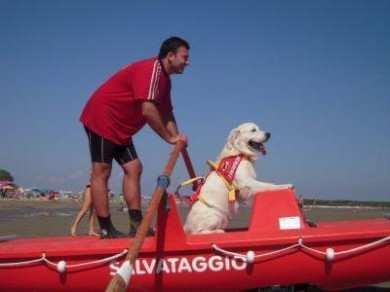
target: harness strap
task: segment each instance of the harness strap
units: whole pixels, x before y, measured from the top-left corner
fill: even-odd
[[[210,208],[214,208],[214,206],[213,206],[206,201],[203,197],[199,196],[198,197],[197,199],[208,207]]]
[[[175,191],[175,195],[180,201],[184,201],[188,204],[191,204],[197,200],[200,192],[200,190],[205,180],[205,178],[200,176],[198,177],[192,178],[184,181],[180,184],[178,186]],[[196,191],[190,196],[185,198],[184,200],[182,196],[181,197],[179,190],[183,187],[191,184],[195,181],[199,181]]]
[[[198,176],[199,177],[195,177],[184,181],[177,187],[177,190],[182,187],[186,186],[193,183],[194,181],[198,181],[198,180],[202,181],[200,182],[201,184],[203,180],[204,182],[204,177]]]
[[[203,197],[199,196],[198,195],[197,200],[205,205],[209,208],[214,209],[218,211],[230,219],[232,219],[232,216],[228,213],[230,212],[227,212],[218,207],[211,204],[206,201]]]
[[[224,173],[219,170],[220,165],[210,160],[207,160],[207,163],[212,171],[215,171],[222,180],[226,187],[228,191],[228,199],[229,207],[232,211],[234,209],[233,204],[235,202],[238,191],[235,187],[232,181],[230,182],[224,175]],[[192,178],[184,181],[178,186],[175,192],[176,196],[181,199],[179,191],[180,188],[191,184],[195,181],[200,181],[197,189],[187,200],[190,204],[198,200],[208,207],[217,209],[219,209],[207,202],[204,198],[199,195],[201,188],[203,184],[206,179],[205,177],[199,177]],[[245,156],[240,155],[240,159],[246,159]],[[235,172],[236,168],[233,166],[233,177]],[[220,212],[225,213],[221,209]]]

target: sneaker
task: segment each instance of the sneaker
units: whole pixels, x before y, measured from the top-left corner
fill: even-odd
[[[111,228],[107,230],[108,229],[102,229],[100,234],[100,238],[102,239],[106,239],[121,238],[125,237],[127,236],[123,233],[117,230],[112,226],[111,227]]]
[[[137,229],[139,225],[140,224],[135,225],[137,224],[130,224],[130,229],[128,235],[130,237],[134,237],[136,235]],[[154,230],[150,227],[149,226],[146,234],[146,236],[154,236],[155,234]]]

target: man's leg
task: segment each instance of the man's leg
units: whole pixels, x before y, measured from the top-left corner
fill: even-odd
[[[101,238],[114,238],[123,236],[125,235],[116,230],[112,224],[109,209],[108,196],[107,198],[108,188],[108,182],[111,172],[111,165],[117,145],[85,128],[88,136],[92,163],[91,185],[92,201],[94,206],[101,231]]]
[[[123,191],[126,202],[128,206],[128,209],[130,225],[129,236],[135,236],[136,231],[142,220],[141,201],[140,181],[142,172],[142,164],[138,158],[134,160],[126,163],[121,166],[124,172],[123,181]],[[149,228],[147,235],[154,235],[153,229]]]
[[[123,193],[129,210],[141,210],[141,204],[140,185],[140,181],[142,170],[142,164],[138,158],[128,162],[122,165],[123,173],[124,171],[123,182]]]
[[[124,198],[128,207],[130,226],[129,236],[134,236],[138,227],[142,220],[141,201],[140,181],[142,170],[142,164],[138,157],[134,146],[131,139],[129,145],[123,148],[121,152],[115,158],[122,168],[124,173],[123,180],[123,190]],[[148,235],[153,235],[153,231],[151,229],[148,231]]]
[[[91,186],[92,198],[93,204],[96,211],[97,216],[104,217],[109,217],[109,207],[107,195],[108,191],[108,180],[110,176],[111,172],[111,165],[104,163],[97,162],[93,162],[92,165]]]
[[[128,207],[129,221],[130,228],[129,233],[130,236],[134,236],[136,232],[137,228],[142,220],[141,202],[140,181],[142,170],[142,164],[138,158],[134,160],[127,163],[122,166],[124,172],[123,181],[123,193]]]

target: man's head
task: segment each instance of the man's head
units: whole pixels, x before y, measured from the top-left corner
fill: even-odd
[[[163,42],[160,49],[159,55],[159,59],[161,59],[163,63],[164,67],[168,74],[179,74],[183,73],[184,69],[189,63],[188,59],[189,57],[189,52],[190,47],[187,41],[178,37],[170,37]]]

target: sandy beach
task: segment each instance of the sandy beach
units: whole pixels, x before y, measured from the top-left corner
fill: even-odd
[[[69,199],[70,200],[48,201],[22,200],[0,200],[0,235],[13,234],[22,237],[59,236],[64,236],[69,234],[69,229],[72,221],[79,210],[80,205],[77,201]],[[304,209],[306,217],[313,221],[355,220],[361,219],[378,218],[382,217],[386,214],[390,214],[390,209],[382,208],[357,207],[353,208],[315,206],[315,207],[306,206]],[[121,211],[119,202],[111,202],[110,207],[110,211],[114,222],[118,229],[125,232],[128,228],[128,218],[127,213]],[[249,206],[240,209],[238,216],[234,217],[230,225],[231,228],[239,228],[247,226],[249,218],[250,210]],[[79,234],[87,234],[87,223],[85,217],[80,225]],[[188,211],[188,207],[182,206],[178,208],[183,222]]]
[[[52,201],[13,200],[0,200],[0,236],[9,235],[15,235],[20,237],[64,236],[69,235],[69,228],[76,215],[79,210],[80,206],[76,200],[70,200]],[[312,221],[355,220],[359,219],[378,218],[390,213],[390,209],[382,208],[350,208],[317,206],[313,207],[307,206],[304,209],[306,217]],[[128,216],[126,212],[121,211],[119,202],[111,202],[111,213],[115,226],[121,231],[126,232],[128,228]],[[250,207],[241,208],[238,216],[236,216],[231,222],[230,228],[238,228],[247,226],[250,212]],[[390,283],[383,283],[378,286],[355,289],[352,291],[390,291]],[[77,234],[83,235],[87,234],[87,221],[85,217],[81,223]],[[183,223],[186,214],[188,211],[188,207],[181,206],[179,210]]]

